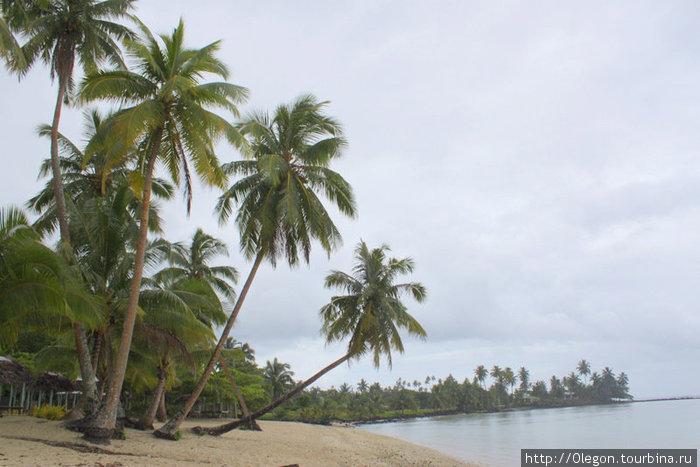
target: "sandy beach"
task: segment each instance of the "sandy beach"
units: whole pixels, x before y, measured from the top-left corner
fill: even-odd
[[[110,446],[99,447],[84,442],[79,435],[63,428],[61,422],[44,420],[26,416],[6,416],[0,418],[0,466],[42,466],[49,465],[72,466],[189,466],[204,465],[227,466],[260,466],[271,467],[297,464],[301,467],[322,466],[461,466],[470,465],[433,450],[389,437],[373,434],[353,428],[319,426],[287,422],[261,422],[262,432],[236,430],[220,437],[198,436],[190,432],[189,427],[205,424],[201,421],[189,421],[184,425],[182,440],[175,442],[155,439],[149,432],[126,429],[127,440],[114,440]]]

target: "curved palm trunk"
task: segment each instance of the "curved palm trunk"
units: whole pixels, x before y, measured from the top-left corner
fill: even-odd
[[[62,173],[60,168],[58,148],[58,129],[62,110],[62,106],[66,91],[66,79],[62,77],[59,81],[57,99],[52,122],[50,156],[53,181],[53,189],[61,241],[61,248],[66,251],[70,251],[70,237],[65,199],[63,189]],[[81,324],[74,322],[73,327],[75,341],[82,381],[82,390],[83,394],[77,411],[73,411],[75,419],[83,413],[92,413],[97,407],[99,400],[95,378],[94,367],[91,360],[88,343],[85,331]]]
[[[226,376],[231,384],[242,411],[243,413],[243,418],[248,419],[250,418],[250,413],[246,403],[237,385],[234,380],[224,359],[219,359]],[[249,424],[248,428],[255,431],[263,431],[260,427],[255,421],[251,419],[251,423]]]
[[[237,300],[232,313],[212,354],[208,364],[195,388],[183,407],[165,424],[159,429],[154,431],[153,435],[159,438],[175,440],[175,434],[184,420],[187,416],[203,390],[214,368],[219,360],[222,350],[249,290],[253,280],[262,261],[264,256],[263,252],[259,252],[256,258],[246,281]]]
[[[159,371],[159,379],[154,391],[152,400],[148,408],[139,421],[139,423],[143,429],[152,429],[154,421],[165,391],[165,385],[168,374],[167,369],[160,368]]]
[[[137,310],[145,259],[145,251],[147,246],[149,213],[153,174],[162,139],[163,128],[158,128],[152,138],[152,144],[145,175],[142,201],[138,240],[135,254],[134,267],[127,309],[124,318],[123,329],[113,372],[110,378],[106,396],[96,416],[81,430],[88,441],[103,444],[109,444],[109,440],[114,433],[120,397],[127,365]]]
[[[163,391],[161,398],[159,402],[157,413],[156,417],[159,422],[165,422],[167,419],[167,412],[165,404],[165,391]]]
[[[204,433],[217,436],[228,432],[242,425],[248,424],[250,422],[273,410],[280,405],[286,402],[298,394],[325,374],[353,357],[353,353],[349,353],[335,361],[318,372],[308,379],[298,385],[289,392],[266,406],[254,412],[248,417],[215,427],[208,428],[202,427],[194,427],[192,430],[196,433],[200,434]]]

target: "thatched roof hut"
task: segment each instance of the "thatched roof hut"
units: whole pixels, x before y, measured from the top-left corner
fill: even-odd
[[[23,383],[30,383],[33,381],[33,377],[28,370],[13,358],[0,356],[0,384],[19,385]]]
[[[39,375],[38,375],[33,384],[35,388],[45,391],[63,391],[70,392],[78,389],[74,383],[71,380],[64,376],[56,373],[49,372],[45,372]]]

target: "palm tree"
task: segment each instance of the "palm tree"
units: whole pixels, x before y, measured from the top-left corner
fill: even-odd
[[[530,373],[524,366],[519,369],[518,374],[518,378],[521,382],[520,387],[520,391],[524,393],[528,391],[530,385],[529,382]]]
[[[118,354],[103,408],[85,432],[87,437],[99,441],[109,437],[115,426],[116,411],[125,373],[137,310],[148,234],[149,212],[153,176],[157,160],[162,160],[176,183],[184,176],[188,208],[191,195],[189,159],[193,160],[195,172],[208,185],[222,186],[225,178],[213,149],[217,136],[224,134],[232,144],[241,144],[240,133],[221,117],[210,111],[208,107],[222,108],[237,113],[236,104],[244,100],[247,94],[246,89],[224,82],[200,84],[204,74],[210,73],[226,79],[229,71],[214,55],[220,46],[218,41],[199,49],[187,49],[183,47],[184,28],[182,20],[170,36],[161,35],[162,44],[142,25],[143,40],[126,41],[127,49],[136,62],[137,72],[125,70],[104,71],[90,75],[82,82],[81,100],[110,100],[126,106],[117,112],[110,122],[120,146],[140,147],[136,176],[141,192],[142,207],[129,297]]]
[[[344,215],[355,216],[355,205],[350,185],[337,173],[328,168],[329,164],[340,155],[345,144],[340,123],[322,113],[325,102],[319,102],[312,96],[303,96],[291,105],[278,107],[273,118],[263,114],[254,114],[240,124],[241,131],[249,138],[252,159],[229,163],[224,168],[229,174],[242,175],[220,198],[217,207],[221,223],[227,221],[232,214],[234,203],[240,206],[235,221],[239,230],[241,248],[248,259],[254,259],[250,272],[241,290],[237,301],[209,362],[197,385],[182,409],[153,435],[170,440],[195,403],[217,363],[222,349],[246,297],[260,264],[266,258],[274,267],[280,255],[284,255],[290,266],[297,264],[301,256],[308,264],[312,241],[316,239],[328,254],[341,242],[341,236],[316,193],[320,190]]]
[[[69,99],[73,89],[73,77],[76,60],[87,72],[96,69],[97,65],[105,60],[123,65],[121,51],[115,40],[123,40],[133,35],[128,28],[112,20],[126,18],[134,0],[35,0],[19,1],[3,0],[0,5],[6,19],[5,26],[26,38],[21,55],[16,54],[11,68],[23,75],[38,58],[49,66],[51,79],[58,78],[58,90],[51,128],[51,167],[53,175],[53,188],[63,248],[67,251],[70,244],[70,238],[59,158],[58,132],[63,103]],[[93,410],[93,402],[97,395],[85,331],[80,323],[73,323],[74,333],[88,411]]]
[[[132,32],[126,27],[111,20],[126,18],[134,0],[36,0],[20,2],[2,1],[2,11],[7,19],[7,26],[27,38],[22,48],[27,66],[15,69],[23,74],[39,58],[50,67],[51,79],[58,78],[58,89],[51,133],[51,164],[53,175],[55,197],[62,242],[70,244],[70,239],[59,159],[58,129],[63,103],[68,100],[74,88],[73,77],[76,60],[88,72],[94,71],[101,62],[108,60],[123,67],[121,51],[115,40],[123,40],[132,36]]]
[[[194,234],[189,248],[181,243],[167,245],[168,252],[167,257],[172,266],[159,271],[155,279],[160,281],[175,282],[183,278],[204,280],[214,290],[231,300],[235,299],[235,292],[231,282],[235,283],[238,276],[237,270],[231,266],[211,266],[207,263],[218,255],[228,256],[228,250],[224,242],[204,232],[199,228]]]
[[[587,384],[587,377],[590,373],[590,364],[584,359],[583,359],[578,362],[577,367],[578,374],[584,377],[584,384]]]
[[[494,380],[497,385],[498,384],[503,385],[503,371],[498,365],[494,365],[491,370],[490,372],[490,376],[495,379]]]
[[[516,383],[517,378],[516,377],[514,373],[510,367],[506,367],[503,371],[503,381],[504,383],[507,387],[512,389]]]
[[[484,385],[484,382],[489,373],[487,369],[482,365],[479,365],[474,371],[475,376],[475,380],[481,383],[483,389]]]
[[[379,367],[381,357],[385,356],[391,366],[391,349],[403,353],[404,348],[398,328],[404,328],[410,334],[425,338],[426,333],[419,323],[407,312],[400,298],[405,293],[410,293],[417,302],[424,302],[426,295],[425,287],[418,282],[395,283],[396,278],[413,272],[414,264],[411,258],[396,259],[387,257],[386,253],[389,249],[386,245],[370,250],[362,240],[355,250],[355,265],[351,274],[334,270],[325,278],[325,287],[330,288],[339,288],[348,294],[333,297],[320,311],[324,323],[322,329],[329,343],[350,337],[346,354],[298,385],[291,391],[250,415],[252,419],[256,419],[292,398],[332,369],[353,358],[358,358],[368,353],[372,354],[374,366]],[[243,419],[209,429],[198,428],[198,431],[218,435],[231,430],[247,421]]]
[[[97,368],[101,351],[107,351],[111,336],[111,329],[115,327],[124,311],[121,307],[122,293],[125,289],[127,298],[129,270],[133,264],[133,245],[138,235],[138,224],[136,220],[141,207],[141,202],[130,187],[126,159],[115,165],[108,160],[106,134],[109,128],[100,112],[93,111],[86,113],[85,136],[93,150],[89,155],[60,133],[58,139],[61,151],[60,163],[65,182],[64,191],[69,209],[69,229],[71,238],[72,258],[92,293],[105,299],[107,313],[103,313],[103,324],[94,330],[92,353],[88,370],[93,372],[93,376],[83,383],[83,399],[81,403],[88,414],[96,408],[98,389],[94,383],[96,375],[103,381],[103,377],[112,373],[110,360],[101,368]],[[33,227],[40,233],[45,235],[56,231],[58,220],[53,180],[49,180],[43,190],[28,202],[28,206],[39,215]],[[170,198],[174,189],[165,181],[154,179],[154,195],[161,198]],[[157,209],[152,206],[149,218],[149,227],[152,232],[160,232],[160,221]],[[42,164],[40,175],[51,175],[49,159]],[[50,137],[52,127],[45,125],[39,128],[40,136]],[[87,337],[82,345],[85,349],[89,348]],[[82,374],[86,371],[79,356]],[[133,152],[127,152],[129,157],[133,157]]]
[[[31,227],[25,214],[16,208],[0,209],[0,350],[11,347],[16,341],[20,330],[39,329],[46,332],[54,332],[53,326],[69,317],[82,322],[89,326],[95,326],[101,319],[101,303],[85,289],[73,269],[69,267],[60,256],[40,242],[37,234]]]
[[[146,359],[156,360],[157,379],[151,403],[139,421],[141,428],[151,428],[160,402],[164,396],[167,379],[172,376],[178,363],[183,363],[195,373],[194,361],[191,352],[197,349],[205,349],[212,345],[215,338],[214,327],[226,320],[222,305],[205,280],[183,278],[179,281],[165,283],[154,280],[144,281],[145,289],[141,292],[140,305],[145,312],[143,320],[136,323],[132,356],[135,349],[141,348]]]
[[[358,392],[363,393],[367,392],[368,388],[368,384],[364,378],[357,383],[357,386]]]
[[[289,386],[293,385],[293,381],[292,376],[295,372],[290,371],[290,365],[287,363],[279,362],[276,357],[272,362],[268,361],[263,371],[263,376],[265,380],[272,388],[273,393],[272,394],[273,399],[279,398]]]

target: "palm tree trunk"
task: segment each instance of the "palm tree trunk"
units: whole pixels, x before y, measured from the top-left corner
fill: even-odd
[[[154,391],[154,394],[151,402],[148,408],[139,421],[140,426],[144,429],[152,429],[156,414],[163,396],[165,387],[165,383],[168,375],[167,369],[160,368],[159,371],[159,379]]]
[[[200,427],[195,427],[191,430],[198,434],[205,433],[212,435],[219,435],[231,431],[241,425],[246,424],[252,420],[254,420],[271,411],[280,405],[286,402],[298,394],[325,374],[353,357],[353,353],[350,352],[345,355],[324,368],[308,379],[298,385],[289,392],[266,406],[254,412],[248,417],[215,427],[208,428]]]
[[[145,174],[141,210],[141,215],[134,263],[134,267],[127,310],[125,314],[122,333],[113,371],[110,378],[107,394],[98,414],[83,430],[85,439],[92,442],[107,444],[112,436],[116,425],[117,411],[126,370],[138,305],[145,258],[145,251],[147,246],[150,203],[152,184],[152,179],[161,143],[163,128],[159,128],[154,131],[151,143],[151,149]]]
[[[159,401],[157,413],[156,417],[159,422],[165,422],[167,419],[167,412],[165,402],[165,396],[166,394],[164,390],[163,392],[160,401]]]
[[[250,272],[237,300],[232,313],[213,352],[208,364],[195,388],[183,407],[165,424],[159,429],[154,431],[153,435],[159,438],[170,439],[175,439],[175,434],[184,420],[187,416],[203,390],[216,364],[219,360],[222,350],[244,301],[259,267],[264,257],[264,252],[259,252],[254,262]]]
[[[246,403],[241,393],[230,372],[228,367],[223,358],[221,358],[220,362],[225,373],[227,377],[233,388],[235,394],[240,406],[243,413],[243,418],[250,419],[250,413]],[[255,421],[251,419],[251,422],[248,428],[255,431],[263,431]]]
[[[65,199],[63,188],[63,183],[58,150],[58,130],[62,109],[63,101],[65,97],[67,84],[65,78],[59,78],[58,90],[51,130],[51,142],[50,155],[53,180],[53,190],[59,226],[62,253],[70,252],[70,237]],[[85,331],[81,324],[74,322],[73,327],[75,341],[78,357],[82,380],[82,394],[80,407],[84,413],[91,413],[96,409],[99,399],[95,379],[95,374],[91,360]],[[76,415],[82,411],[75,411]]]

